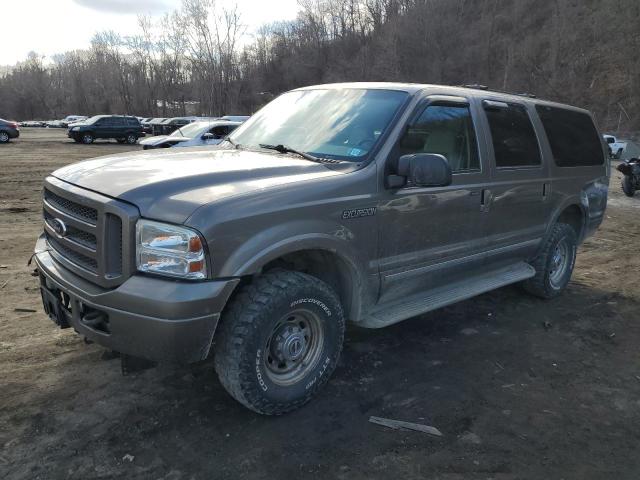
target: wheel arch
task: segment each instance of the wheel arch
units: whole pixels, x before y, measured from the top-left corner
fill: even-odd
[[[573,199],[566,202],[557,208],[547,228],[547,235],[556,223],[565,223],[571,226],[575,231],[578,242],[581,242],[584,236],[587,219],[587,210],[582,199]]]
[[[346,243],[328,235],[303,235],[278,242],[268,247],[247,261],[237,269],[234,275],[242,277],[247,281],[251,281],[252,277],[273,269],[282,268],[307,273],[316,277],[328,284],[335,290],[341,301],[347,319],[357,321],[362,314],[364,300],[367,296],[367,285],[364,267],[357,261]]]

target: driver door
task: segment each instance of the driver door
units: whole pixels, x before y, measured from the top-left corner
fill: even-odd
[[[486,247],[483,227],[483,192],[489,179],[484,148],[479,148],[475,107],[465,98],[431,96],[417,108],[404,133],[394,147],[388,160],[387,171],[392,171],[400,155],[415,153],[432,153],[445,155],[452,169],[452,184],[444,187],[418,187],[408,184],[401,188],[384,190],[379,207],[380,223],[380,236],[379,269],[381,277],[380,303],[398,300],[456,280],[482,269],[480,254]]]

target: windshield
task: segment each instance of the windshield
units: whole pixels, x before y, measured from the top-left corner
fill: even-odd
[[[196,136],[200,130],[201,130],[208,124],[205,122],[197,122],[188,124],[173,132],[170,136],[173,137],[183,137],[192,138]]]
[[[408,95],[405,91],[354,89],[319,89],[294,91],[286,93],[274,100],[254,115],[231,135],[233,142],[244,147],[257,148],[261,145],[281,145],[316,156],[341,160],[360,161],[371,151]]]

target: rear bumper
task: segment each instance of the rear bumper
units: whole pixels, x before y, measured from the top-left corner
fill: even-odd
[[[58,264],[48,252],[40,250],[34,257],[39,273],[44,308],[51,318],[62,327],[71,326],[80,334],[105,347],[123,353],[152,360],[186,363],[198,361],[207,357],[220,314],[239,279],[193,283],[174,281],[139,275],[133,275],[116,289],[104,289],[85,280]],[[46,246],[41,237],[36,248]]]

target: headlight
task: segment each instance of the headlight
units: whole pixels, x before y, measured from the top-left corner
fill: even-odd
[[[70,130],[75,131],[79,131],[80,129],[80,127],[76,127],[78,126],[74,127]]]
[[[204,279],[207,275],[206,259],[202,240],[197,232],[187,228],[146,220],[138,220],[136,227],[136,236],[137,240],[136,251],[137,267],[139,271],[152,273],[188,279]]]

